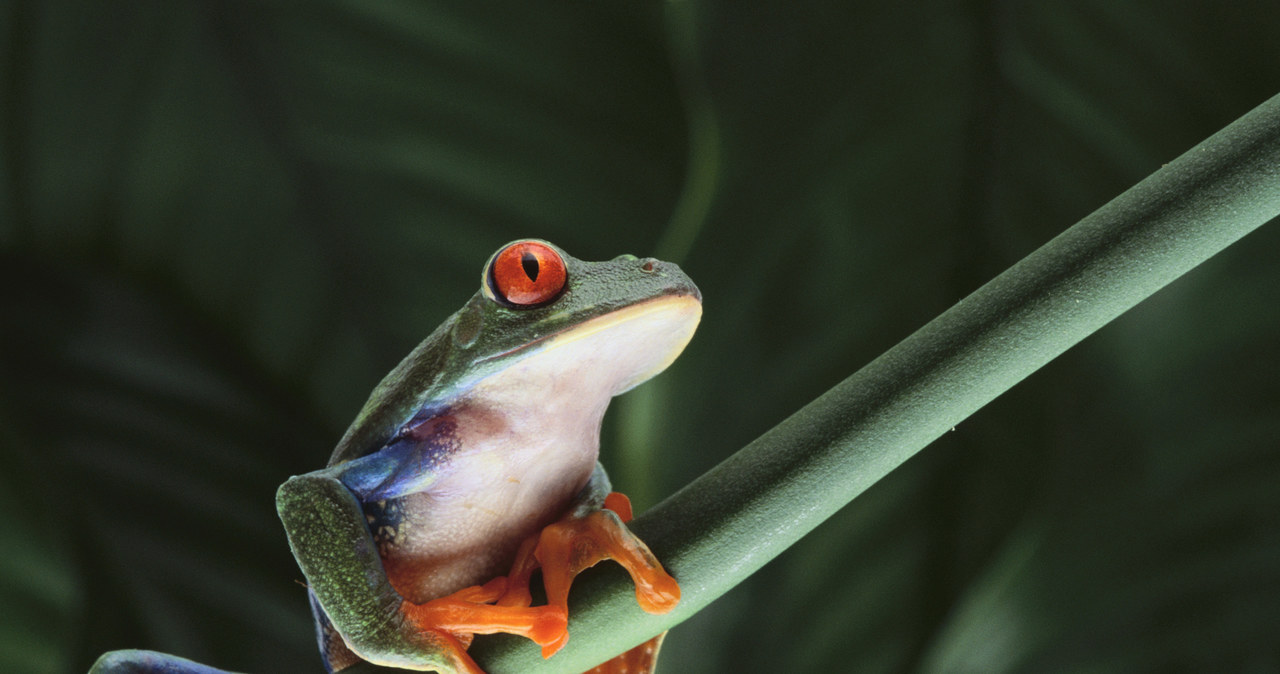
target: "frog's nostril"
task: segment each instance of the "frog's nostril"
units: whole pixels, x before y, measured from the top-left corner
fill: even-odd
[[[659,262],[656,258],[645,258],[640,268],[643,272],[651,273],[656,272]]]

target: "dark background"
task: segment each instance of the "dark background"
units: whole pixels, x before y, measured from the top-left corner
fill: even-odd
[[[274,487],[287,476],[318,468],[378,378],[477,288],[483,260],[510,238],[543,236],[585,260],[632,252],[678,261],[705,292],[705,321],[687,352],[666,375],[615,403],[605,430],[604,463],[641,510],[677,489],[1087,213],[1280,90],[1280,2],[691,2],[10,2],[0,5],[0,672],[82,672],[103,649],[147,646],[245,672],[320,672],[300,578],[273,510]],[[733,592],[670,634],[665,672],[954,671],[1280,671],[1280,229],[1272,225],[1245,239],[1100,332],[958,427]]]

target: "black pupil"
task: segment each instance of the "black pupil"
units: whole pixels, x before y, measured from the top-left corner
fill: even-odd
[[[539,274],[539,266],[537,258],[533,253],[526,252],[522,254],[521,263],[524,271],[531,281],[536,281]]]

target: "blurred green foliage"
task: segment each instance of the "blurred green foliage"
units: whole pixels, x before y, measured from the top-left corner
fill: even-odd
[[[692,479],[1076,220],[1280,89],[1280,6],[1273,2],[886,3],[526,2],[107,3],[10,1],[0,12],[0,468],[0,671],[81,672],[106,648],[148,647],[248,672],[319,672],[303,590],[272,507],[273,488],[286,476],[317,468],[379,377],[475,289],[483,260],[505,240],[539,235],[588,260],[629,252],[675,258],[704,290],[704,327],[670,372],[617,402],[606,427],[604,463],[642,509]],[[1255,233],[1117,321],[940,440],[739,588],[672,632],[663,651],[665,672],[1276,670],[1280,662],[1280,269],[1280,229]]]

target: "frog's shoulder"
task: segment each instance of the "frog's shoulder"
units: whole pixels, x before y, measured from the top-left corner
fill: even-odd
[[[430,405],[439,395],[439,384],[451,350],[452,332],[458,317],[456,313],[444,322],[415,348],[393,369],[378,384],[335,448],[328,465],[332,466],[373,453],[387,443],[401,427],[420,410]]]

